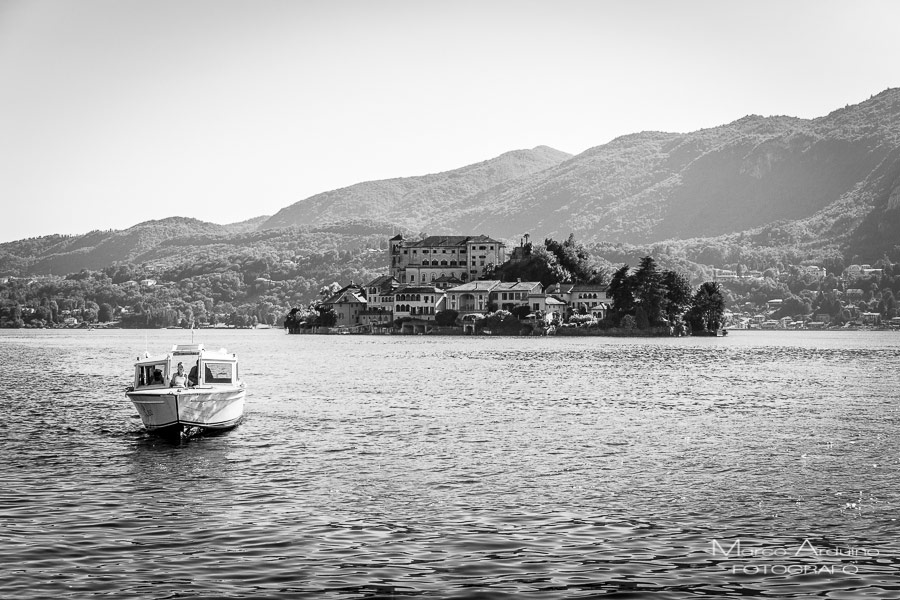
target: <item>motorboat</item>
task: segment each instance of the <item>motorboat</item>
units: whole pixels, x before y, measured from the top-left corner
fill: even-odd
[[[137,358],[134,368],[134,384],[126,389],[126,395],[134,405],[147,431],[158,434],[189,434],[205,430],[225,430],[236,426],[242,420],[246,392],[244,382],[240,379],[237,356],[223,349],[216,351],[206,350],[202,344],[173,345],[170,352],[155,356],[145,353]]]

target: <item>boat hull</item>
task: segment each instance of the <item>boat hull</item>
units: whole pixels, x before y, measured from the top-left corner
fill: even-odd
[[[147,431],[160,433],[197,428],[209,430],[222,430],[231,428],[239,424],[243,417],[244,403],[246,393],[244,387],[176,388],[126,392],[135,407]]]

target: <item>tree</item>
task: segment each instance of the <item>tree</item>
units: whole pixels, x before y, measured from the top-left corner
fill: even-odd
[[[629,275],[629,268],[627,264],[621,267],[613,273],[608,289],[608,293],[612,300],[612,305],[611,310],[613,314],[613,321],[618,324],[625,315],[633,315],[635,306],[633,285],[634,286],[633,280]]]
[[[691,303],[692,295],[692,288],[687,277],[674,271],[664,271],[662,279],[662,284],[665,289],[665,294],[666,304],[665,309],[666,317],[670,324],[675,324],[689,307]]]
[[[316,311],[318,312],[318,317],[316,321],[316,326],[330,327],[335,325],[337,321],[336,314],[331,306],[321,304],[316,307]]]
[[[113,320],[113,310],[110,304],[104,302],[99,305],[98,316],[98,322],[108,322]]]
[[[654,259],[650,256],[645,256],[641,261],[638,269],[634,274],[634,296],[635,302],[644,312],[649,326],[656,325],[662,322],[666,302],[665,297],[665,291],[662,286],[662,276],[658,270]],[[642,319],[638,319],[639,327],[644,328]]]
[[[699,333],[713,332],[718,331],[721,327],[724,315],[724,300],[718,282],[705,282],[699,287],[692,300],[691,307],[686,316],[688,322],[694,332]]]
[[[531,308],[526,305],[520,305],[512,308],[510,312],[519,320],[525,319],[531,312]]]
[[[449,309],[440,311],[435,314],[435,321],[437,325],[445,327],[453,326],[455,323],[459,315],[458,311]]]

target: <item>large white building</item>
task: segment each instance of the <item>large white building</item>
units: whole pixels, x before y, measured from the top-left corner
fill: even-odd
[[[420,240],[405,240],[401,234],[389,239],[389,255],[390,275],[402,284],[430,285],[441,278],[457,279],[466,282],[478,279],[484,274],[486,267],[490,265],[499,266],[506,261],[505,245],[501,242],[485,236],[429,236]]]

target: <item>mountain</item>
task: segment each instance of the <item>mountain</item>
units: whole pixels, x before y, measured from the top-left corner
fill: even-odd
[[[735,263],[749,251],[764,252],[765,261],[790,252],[791,260],[815,260],[827,255],[872,263],[886,254],[900,260],[900,89],[889,89],[859,104],[845,107],[817,119],[748,116],[729,124],[689,133],[646,132],[625,136],[573,156],[545,146],[510,152],[489,160],[443,173],[362,183],[306,198],[275,214],[225,226],[180,217],[144,222],[122,231],[96,231],[78,236],[48,236],[0,244],[0,275],[65,274],[121,263],[169,266],[217,256],[264,255],[275,261],[314,253],[323,257],[330,252],[357,252],[373,265],[382,242],[395,232],[440,234],[483,233],[499,239],[516,240],[524,233],[564,240],[571,233],[610,260],[658,248],[700,264]]]
[[[533,149],[511,151],[489,160],[441,173],[360,183],[344,188],[319,194],[297,202],[281,210],[261,225],[263,229],[296,225],[317,225],[342,221],[350,215],[357,219],[368,219],[391,222],[400,227],[416,228],[430,221],[435,213],[462,202],[476,194],[510,180],[542,171],[571,157],[571,155],[545,146],[540,146]]]
[[[892,88],[862,103],[813,120],[784,117],[749,116],[727,125],[686,134],[648,132],[626,136],[591,149],[545,171],[476,195],[465,212],[443,222],[455,229],[467,231],[491,231],[506,238],[531,229],[549,235],[561,236],[572,232],[585,241],[617,241],[646,244],[671,239],[712,237],[787,221],[805,221],[813,237],[826,233],[850,243],[854,229],[876,205],[889,210],[888,199],[900,183],[897,178],[900,137],[900,90]]]
[[[900,161],[900,89],[889,89],[859,104],[845,107],[819,119],[751,115],[725,125],[689,133],[644,132],[621,137],[572,157],[545,147],[508,153],[490,161],[434,175],[362,183],[311,197],[285,208],[263,224],[261,228],[298,224],[338,223],[348,215],[394,223],[431,234],[486,233],[502,239],[518,239],[522,233],[563,238],[573,231],[580,241],[649,244],[661,241],[716,237],[791,223],[795,243],[828,244],[863,255],[891,249],[900,219]]]

